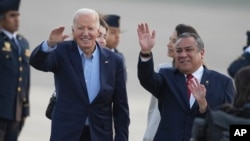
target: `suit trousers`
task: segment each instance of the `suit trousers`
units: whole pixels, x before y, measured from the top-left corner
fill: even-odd
[[[19,130],[20,122],[15,121],[11,120],[8,120],[0,118],[0,141],[17,141],[17,139],[19,134]]]
[[[89,126],[85,126],[82,133],[80,140],[81,141],[91,141],[90,130],[89,131]]]

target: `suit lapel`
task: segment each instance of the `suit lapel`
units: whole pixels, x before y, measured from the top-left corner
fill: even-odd
[[[205,68],[204,67],[204,72],[202,76],[201,83],[202,84],[206,87],[206,90],[209,85],[209,70]]]
[[[204,72],[202,76],[201,83],[202,84],[205,86],[206,90],[206,97],[207,101],[211,101],[208,99],[213,97],[209,96],[210,90],[214,89],[212,88],[208,88],[211,86],[209,84],[212,76],[211,75],[210,71],[204,67]]]
[[[108,58],[109,54],[107,54],[106,49],[101,47],[97,44],[97,46],[100,52],[100,58],[99,62],[100,68],[100,90],[96,96],[93,100],[92,103],[96,103],[94,102],[100,98],[98,97],[101,97],[104,93],[102,92],[104,87],[105,87],[104,84],[105,86],[108,79],[108,77],[107,73],[108,75],[110,71],[111,68],[112,70],[112,66],[110,66],[110,62],[111,63]]]
[[[104,86],[106,83],[108,75],[107,75],[110,70],[110,68],[113,68],[110,65],[111,62],[109,61],[108,56],[109,56],[105,50],[105,49],[98,46],[98,47],[100,51],[100,91],[98,95],[95,97],[98,98],[102,93],[102,89],[103,91]]]
[[[87,89],[86,84],[84,80],[85,80],[84,76],[84,72],[82,64],[82,59],[79,53],[79,51],[77,45],[75,41],[72,41],[71,50],[70,57],[72,65],[79,79],[80,83],[83,88],[84,92],[84,96],[88,103],[89,103],[89,101]]]
[[[183,108],[183,109],[187,109],[188,107],[188,110],[190,106],[187,96],[188,91],[187,93],[186,80],[184,74],[183,74],[179,72],[177,72],[175,76],[177,77],[173,80],[176,80],[175,86],[177,91],[178,89],[179,91],[175,94],[177,94],[176,97]]]

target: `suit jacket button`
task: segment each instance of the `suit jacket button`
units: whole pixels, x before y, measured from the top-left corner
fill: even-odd
[[[20,63],[22,61],[22,57],[20,57],[18,59]]]
[[[22,72],[23,71],[23,67],[19,67],[19,71]]]
[[[19,82],[23,81],[22,80],[22,77],[19,77]]]
[[[17,89],[18,92],[21,92],[21,88],[20,85]]]

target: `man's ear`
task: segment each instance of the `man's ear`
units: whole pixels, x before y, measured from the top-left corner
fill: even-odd
[[[203,49],[199,52],[201,52],[201,58],[204,59],[205,57],[205,50]]]
[[[100,35],[100,29],[97,29],[97,37],[101,36]]]

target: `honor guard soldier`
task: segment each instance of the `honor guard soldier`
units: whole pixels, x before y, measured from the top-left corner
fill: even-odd
[[[107,14],[109,15],[104,15],[104,19],[108,25],[109,29],[107,39],[106,38],[107,42],[107,45],[106,43],[107,48],[108,48],[113,51],[117,53],[119,53],[117,49],[118,45],[120,41],[120,17],[119,15],[111,14]]]
[[[17,141],[17,139],[23,126],[25,119],[29,114],[29,98],[30,76],[30,67],[28,62],[30,54],[28,41],[22,36],[17,33],[19,26],[19,19],[20,13],[18,12],[20,0],[1,0],[0,3],[0,141]]]
[[[229,75],[233,78],[234,78],[236,73],[242,68],[245,67],[250,66],[250,31],[249,29],[246,33],[247,37],[247,41],[246,46],[243,47],[243,52],[239,57],[232,61],[230,65],[228,66],[227,70]]]
[[[104,19],[108,25],[108,32],[106,40],[106,47],[110,49],[112,51],[120,55],[122,58],[124,62],[124,68],[126,71],[126,63],[124,55],[117,49],[120,42],[120,35],[121,31],[120,26],[120,19],[121,19],[119,15],[113,14],[106,14],[108,15],[104,15]],[[127,80],[127,71],[124,72],[126,73],[125,76],[126,77],[125,79]]]

